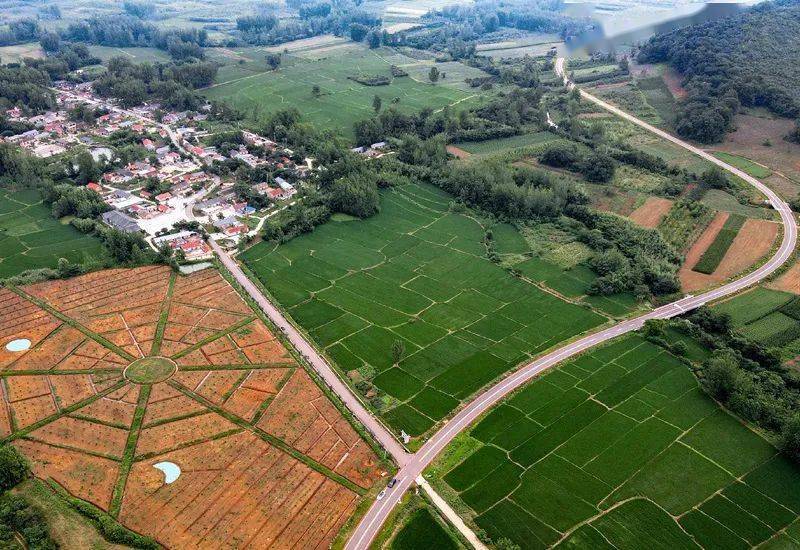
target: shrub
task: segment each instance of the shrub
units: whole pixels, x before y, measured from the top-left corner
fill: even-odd
[[[5,491],[12,488],[22,481],[28,476],[29,468],[27,461],[13,446],[6,444],[0,447],[0,491]]]

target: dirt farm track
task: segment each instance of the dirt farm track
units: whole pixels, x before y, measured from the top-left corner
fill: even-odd
[[[364,494],[380,476],[377,457],[303,369],[235,291],[214,269],[181,278],[162,266],[101,271],[76,278],[0,290],[0,376],[3,382],[0,412],[0,435],[27,455],[36,476],[55,481],[73,495],[104,509],[126,526],[170,548],[269,547],[327,548]],[[180,476],[170,484],[154,464],[167,461],[180,467]],[[5,344],[18,339],[31,340],[29,350],[8,351]]]

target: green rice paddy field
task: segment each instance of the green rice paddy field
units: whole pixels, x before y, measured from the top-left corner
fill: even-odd
[[[716,305],[715,310],[730,314],[732,326],[744,336],[764,346],[778,349],[786,360],[800,356],[800,297],[789,293],[760,287]]]
[[[566,548],[709,548],[745,549],[768,541],[772,548],[800,547],[800,470],[780,455],[772,445],[728,414],[702,393],[688,366],[661,348],[635,335],[623,338],[569,362],[530,383],[494,409],[449,448],[428,473],[439,478],[452,498],[461,500],[477,525],[495,541],[506,537],[523,549],[537,549],[556,545]],[[695,347],[691,353],[704,354],[703,347]]]
[[[222,100],[242,110],[246,115],[257,118],[290,107],[295,107],[303,113],[304,119],[322,129],[332,129],[352,135],[354,122],[373,115],[373,96],[381,97],[384,107],[393,106],[402,112],[413,112],[429,107],[435,110],[457,102],[466,106],[468,101],[476,101],[479,95],[466,89],[464,77],[485,75],[482,71],[454,62],[448,67],[438,66],[448,77],[434,85],[427,80],[428,64],[402,55],[388,48],[370,50],[362,47],[343,49],[331,52],[330,56],[317,59],[293,58],[277,71],[251,75],[206,89],[204,94],[211,99]],[[348,79],[348,76],[367,75],[390,75],[390,65],[402,66],[412,76],[396,78],[387,86],[367,86]],[[311,93],[314,85],[320,86],[321,95],[317,98]],[[399,98],[399,103],[393,103],[394,98]]]
[[[385,394],[379,403],[371,402],[393,429],[420,436],[455,409],[462,400],[519,363],[564,340],[604,323],[607,318],[582,305],[570,303],[514,276],[486,259],[485,229],[477,218],[449,212],[450,196],[433,187],[411,184],[381,193],[381,213],[365,221],[332,221],[279,247],[262,242],[242,254],[243,261],[310,336],[352,379],[370,381]],[[579,284],[539,259],[532,259],[517,267],[537,278],[568,282],[574,290]],[[525,242],[511,225],[493,229],[498,252],[524,252]],[[404,350],[399,365],[394,365],[393,346],[400,341]]]
[[[33,190],[13,191],[0,190],[0,278],[12,276],[29,269],[49,267],[56,267],[59,258],[65,258],[74,263],[82,263],[103,258],[104,250],[99,240],[91,236],[84,235],[68,224],[64,224],[52,218],[49,208],[43,205],[38,191]]]

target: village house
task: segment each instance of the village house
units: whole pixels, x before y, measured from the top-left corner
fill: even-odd
[[[157,247],[164,243],[168,244],[173,251],[181,250],[187,260],[199,260],[213,257],[211,248],[200,235],[192,231],[182,231],[177,233],[153,238],[153,242]]]
[[[103,213],[101,216],[102,221],[107,225],[116,229],[129,233],[135,233],[141,231],[138,225],[134,219],[119,210],[113,210]]]

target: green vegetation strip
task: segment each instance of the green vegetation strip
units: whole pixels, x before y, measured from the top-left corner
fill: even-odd
[[[171,356],[170,359],[176,360],[187,355],[192,352],[237,330],[257,319],[255,315],[253,315],[241,320],[233,325],[224,330],[209,336],[199,341],[193,345]]]
[[[704,253],[693,269],[693,271],[706,274],[710,274],[715,271],[724,257],[747,218],[738,214],[731,214],[726,221],[723,227],[719,232],[713,242]]]
[[[120,510],[125,487],[130,470],[134,461],[135,451],[144,417],[147,403],[151,392],[152,386],[148,385],[143,385],[140,390],[134,415],[124,450],[118,478],[113,490],[109,513],[114,518],[118,517]]]
[[[122,380],[108,388],[88,398],[67,407],[62,408],[59,412],[53,414],[9,435],[0,442],[4,443],[12,441],[26,436],[30,433],[50,423],[83,407],[86,406],[103,397],[110,394],[124,386],[127,382]]]
[[[173,271],[170,276],[168,288],[166,296],[163,302],[162,307],[154,339],[151,346],[150,355],[154,356],[159,354],[169,314],[177,273]]]
[[[50,479],[46,481],[56,494],[81,514],[91,520],[95,526],[106,540],[114,543],[123,544],[136,548],[148,550],[156,550],[162,548],[154,539],[139,534],[123,526],[110,515],[93,504],[73,496],[54,480]]]
[[[6,285],[9,289],[17,294],[21,297],[33,303],[56,318],[74,328],[93,340],[105,347],[113,351],[121,357],[129,361],[135,360],[135,357],[123,349],[102,336],[90,330],[75,320],[54,309],[48,303],[25,292],[19,288],[13,285]]]
[[[297,450],[282,440],[253,425],[244,419],[221,408],[177,382],[173,380],[166,381],[170,386],[235,424],[250,431],[266,442],[301,462],[316,471],[339,483],[359,495],[364,495],[366,490],[334,471]]]

